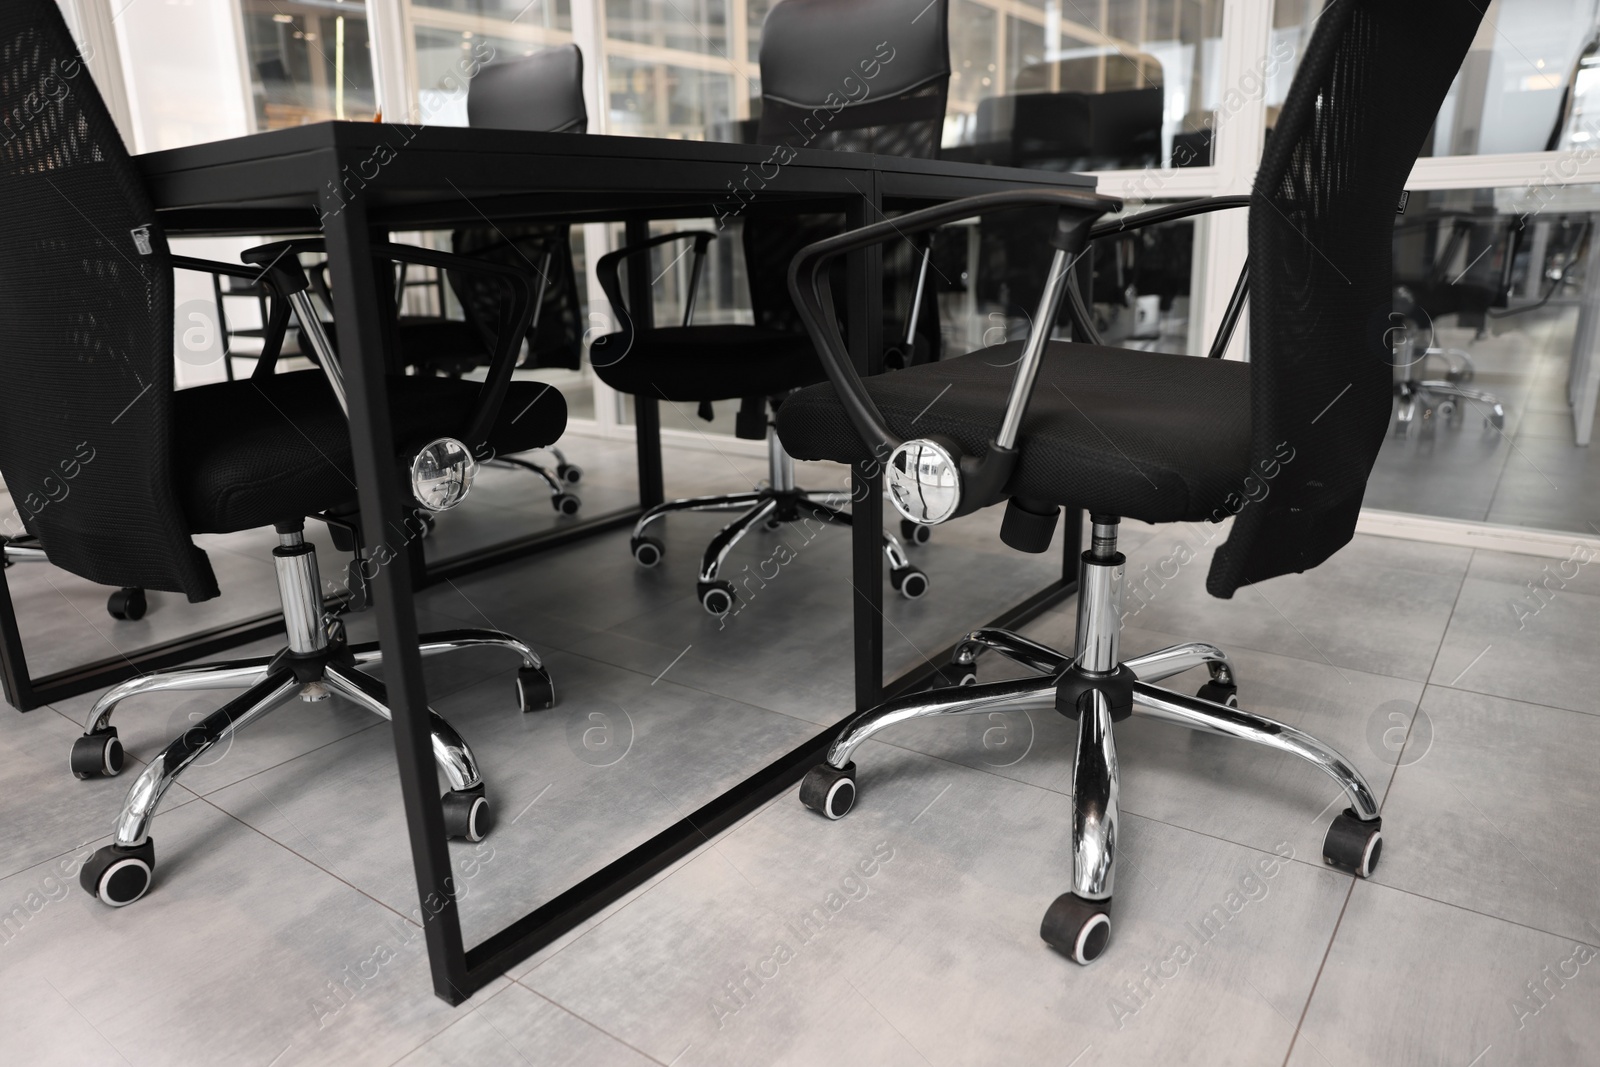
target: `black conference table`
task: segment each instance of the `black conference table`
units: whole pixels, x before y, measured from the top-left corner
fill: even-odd
[[[329,122],[138,156],[137,160],[164,229],[173,236],[322,234],[326,241],[366,543],[381,544],[384,525],[402,518],[402,494],[389,411],[373,244],[393,232],[529,220],[626,223],[628,243],[645,239],[652,219],[738,217],[747,212],[839,212],[853,228],[891,213],[981,193],[1031,186],[1093,189],[1089,176],[804,149],[780,166],[767,146],[672,140],[343,122]],[[454,1004],[793,784],[819,759],[836,731],[826,731],[474,947],[465,947],[456,902],[446,890],[451,869],[431,750],[413,590],[421,580],[484,567],[627,524],[663,496],[658,402],[641,398],[635,402],[639,504],[431,567],[416,553],[400,553],[377,573],[374,597],[407,823],[435,991]],[[881,482],[862,468],[854,471],[853,561],[856,699],[861,708],[933,680],[932,665],[883,683]],[[4,627],[8,695],[19,682],[37,692],[88,691],[140,672],[277,632],[277,615],[35,683],[9,661],[21,654],[9,598],[0,579],[0,627]],[[867,374],[882,371],[882,250],[854,253],[847,262],[849,346],[858,367]],[[1081,522],[1068,517],[1060,577],[989,624],[1018,625],[1074,592]],[[630,314],[647,328],[650,305],[648,271],[631,271]]]

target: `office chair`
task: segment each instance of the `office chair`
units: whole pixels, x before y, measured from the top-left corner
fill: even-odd
[[[567,223],[509,223],[462,227],[452,233],[452,250],[457,254],[534,272],[539,280],[533,320],[527,335],[528,350],[516,369],[559,367],[576,370],[581,367],[583,321]],[[587,132],[587,114],[583,96],[583,57],[577,45],[568,44],[487,65],[469,83],[467,99],[468,122],[471,127],[580,134]],[[396,337],[402,363],[425,373],[456,376],[487,363],[493,351],[501,293],[492,279],[462,271],[443,272],[463,310],[464,319],[444,317],[443,286],[438,286],[439,316],[400,315]],[[518,467],[542,478],[550,491],[552,507],[562,515],[577,515],[582,499],[574,490],[583,473],[554,443],[543,449],[555,460],[553,468],[519,456],[497,455],[489,462]],[[402,268],[396,291],[407,287]]]
[[[768,410],[778,408],[785,393],[826,377],[786,291],[786,266],[800,246],[842,228],[832,219],[761,213],[753,203],[742,232],[756,324],[696,325],[692,319],[706,250],[717,234],[705,230],[668,233],[610,253],[598,260],[597,273],[620,327],[591,345],[590,362],[599,378],[622,393],[699,406],[705,418],[713,401],[740,400],[737,436],[768,441],[769,481],[753,491],[665,501],[648,509],[634,525],[630,546],[636,562],[647,568],[660,564],[666,546],[648,531],[667,514],[686,511],[739,511],[743,513],[714,537],[704,554],[696,592],[703,607],[714,616],[727,615],[739,601],[734,585],[720,576],[727,554],[753,529],[810,519],[848,526],[851,514],[835,505],[849,498],[846,490],[813,491],[796,485],[793,461],[771,428]],[[760,52],[762,104],[758,138],[780,162],[791,147],[928,157],[937,155],[950,73],[946,0],[781,0],[767,13]],[[648,270],[650,249],[682,241],[692,241],[691,275],[681,325],[636,330],[622,292],[618,268],[635,257]],[[938,320],[926,282],[927,248],[913,249],[921,280],[910,300],[909,328],[889,353],[891,363],[909,364],[937,356]],[[918,599],[928,591],[927,575],[911,563],[898,537],[882,535],[891,586],[907,599]],[[904,524],[915,543],[926,543],[927,530]],[[816,63],[823,55],[845,58],[843,66]]]
[[[1450,423],[1460,423],[1463,403],[1472,404],[1482,416],[1485,428],[1503,429],[1505,409],[1496,395],[1467,386],[1476,374],[1472,358],[1465,349],[1435,345],[1434,323],[1445,315],[1455,314],[1460,325],[1476,328],[1478,340],[1487,335],[1487,321],[1491,308],[1504,308],[1508,301],[1522,224],[1518,218],[1499,219],[1457,215],[1436,215],[1404,222],[1395,227],[1394,310],[1395,414],[1394,433],[1406,437],[1420,407],[1426,420],[1436,413]],[[1427,377],[1428,360],[1443,360],[1447,366],[1443,379]],[[1449,237],[1439,249],[1437,242],[1439,227],[1448,226]],[[1454,266],[1465,245],[1466,269],[1457,272]]]
[[[24,519],[53,564],[92,581],[184,593],[193,602],[218,596],[215,574],[191,535],[274,526],[280,543],[273,553],[288,643],[276,656],[157,671],[131,679],[101,695],[71,753],[71,768],[83,779],[116,775],[124,763],[111,712],[130,696],[165,690],[245,689],[152,758],[129,791],[111,844],[99,849],[80,871],[83,888],[110,906],[131,904],[150,888],[155,858],[150,832],[158,804],[180,774],[211,747],[290,699],[321,700],[335,693],[387,718],[385,685],[370,672],[384,654],[375,644],[348,645],[340,620],[327,612],[314,548],[303,539],[303,520],[348,503],[355,494],[342,374],[322,337],[323,370],[273,374],[288,303],[301,313],[311,303],[296,253],[321,251],[321,241],[266,246],[246,254],[256,268],[173,256],[155,211],[53,0],[25,0],[0,8],[0,48],[9,59],[0,99],[14,135],[0,140],[0,194],[13,209],[0,259],[0,316],[7,341],[0,351],[0,469],[12,487],[65,479],[70,490]],[[391,417],[417,507],[449,507],[470,488],[473,449],[522,450],[555,441],[566,421],[563,398],[539,384],[511,382],[509,373],[532,309],[532,275],[431,250],[378,244],[378,256],[497,275],[508,290],[499,344],[485,383],[395,377]],[[173,269],[260,279],[273,289],[273,333],[251,379],[173,391]],[[432,712],[433,751],[451,787],[444,800],[448,829],[456,837],[479,840],[492,822],[477,761],[463,739]],[[492,630],[460,630],[423,637],[424,655],[473,646],[503,647],[521,659],[518,686],[524,711],[552,703],[551,681],[534,652],[517,638]],[[374,570],[388,562],[414,531],[394,532],[393,544],[367,546],[362,556]]]
[[[1023,551],[1046,551],[1063,505],[1090,511],[1093,541],[1081,558],[1075,651],[1069,655],[1016,634],[990,629],[971,632],[956,647],[957,671],[974,673],[980,652],[996,651],[1044,677],[936,689],[898,697],[845,719],[823,762],[804,777],[801,802],[833,820],[847,814],[858,796],[853,756],[864,741],[889,727],[924,717],[1050,708],[1076,721],[1070,888],[1045,909],[1042,939],[1080,964],[1100,956],[1110,937],[1119,794],[1114,725],[1132,715],[1250,741],[1300,757],[1332,777],[1350,799],[1324,837],[1324,861],[1365,878],[1381,854],[1381,817],[1373,790],[1349,761],[1305,732],[1240,709],[1234,666],[1221,648],[1194,640],[1124,661],[1118,648],[1125,559],[1117,550],[1118,522],[1233,521],[1228,540],[1215,554],[1206,588],[1224,599],[1243,586],[1316,566],[1352,539],[1368,477],[1384,439],[1390,401],[1389,355],[1383,333],[1390,300],[1391,219],[1413,160],[1476,32],[1481,12],[1446,0],[1348,0],[1328,7],[1301,62],[1250,197],[1223,197],[1158,209],[1090,228],[1116,202],[1084,193],[1040,190],[990,194],[916,212],[817,243],[794,261],[791,287],[831,379],[790,396],[778,415],[779,433],[796,457],[881,465],[896,508],[918,523],[937,523],[1005,499],[1002,540]],[[1250,209],[1249,293],[1252,359],[1247,363],[1052,341],[1046,325],[1021,342],[863,381],[856,373],[821,293],[828,264],[842,254],[957,218],[1028,204],[1055,206],[1056,224],[1041,234],[1055,250],[1034,323],[1049,324],[1062,298],[1084,319],[1068,269],[1094,236],[1247,203]],[[1156,686],[1160,680],[1203,665],[1210,677],[1196,698]],[[1235,298],[1213,355],[1220,356],[1244,301]]]
[[[144,616],[148,609],[148,598],[144,589],[136,587],[125,587],[112,592],[107,599],[107,613],[112,617],[121,621],[136,621]],[[34,563],[48,561],[43,549],[36,538],[25,535],[17,537],[0,537],[0,558],[7,569],[19,562]]]

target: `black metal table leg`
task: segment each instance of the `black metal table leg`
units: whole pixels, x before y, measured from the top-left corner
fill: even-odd
[[[406,545],[393,545],[392,529],[404,529],[399,468],[389,409],[378,292],[365,203],[359,196],[348,201],[330,193],[323,195],[323,222],[332,277],[341,356],[348,390],[351,442],[365,541],[378,565],[373,592],[400,779],[425,933],[436,994],[454,1005],[469,995],[460,917],[452,891],[443,813],[436,782],[414,600],[411,557]],[[340,188],[337,155],[333,157],[328,190]]]
[[[852,471],[852,564],[855,692],[857,710],[867,709],[881,701],[883,689],[883,578],[881,532],[883,519],[881,470],[876,462],[855,465]],[[847,256],[849,348],[856,367],[864,377],[882,372],[882,246],[876,244]],[[882,213],[875,173],[861,198],[851,202],[846,212],[846,224],[851,230],[876,222]]]
[[[636,394],[633,399],[638,475],[639,504],[642,510],[664,501],[664,483],[661,448],[659,400]],[[653,295],[650,276],[649,258],[629,263],[627,270],[629,313],[637,330],[649,330],[653,324]],[[625,242],[629,245],[641,244],[650,238],[648,218],[630,217],[625,226]]]

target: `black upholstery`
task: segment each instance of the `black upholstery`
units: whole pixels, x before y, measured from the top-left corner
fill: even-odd
[[[1248,364],[1052,343],[1017,443],[1020,458],[1006,495],[1150,520],[1196,519],[1237,512],[1229,540],[1217,551],[1207,584],[1214,596],[1229,597],[1239,586],[1315,566],[1350,540],[1391,409],[1390,270],[1393,219],[1405,179],[1476,31],[1482,12],[1450,0],[1347,0],[1326,9],[1300,65],[1257,178],[1250,213],[1251,360]],[[1018,349],[1013,344],[871,380],[867,386],[900,438],[942,433],[980,456],[999,427]],[[795,458],[861,461],[869,455],[827,383],[797,393],[779,411],[779,433]]]
[[[631,351],[614,356],[625,344],[624,335],[607,335],[596,340],[591,347],[591,364],[603,381],[622,392],[679,402],[732,399],[748,396],[772,396],[825,377],[810,340],[806,336],[741,325],[702,325],[658,330],[644,334]]]
[[[0,100],[6,126],[0,133],[0,189],[10,212],[0,264],[0,314],[6,340],[0,351],[0,466],[26,523],[54,564],[97,583],[181,592],[196,601],[218,595],[209,559],[190,539],[191,532],[234,530],[292,520],[354,500],[348,425],[321,370],[173,391],[172,257],[150,201],[52,0],[19,0],[0,8]],[[393,379],[395,434],[402,448],[419,436],[465,435],[482,385],[416,377]],[[513,383],[489,443],[499,451],[517,451],[553,442],[566,424],[561,394],[540,382]]]
[[[757,136],[761,144],[930,158],[937,155],[950,75],[947,30],[949,0],[780,0],[767,14],[760,51],[762,107]],[[752,204],[741,229],[755,326],[661,327],[630,338],[620,333],[598,339],[591,349],[591,363],[600,379],[620,391],[694,402],[772,396],[822,380],[823,376],[787,290],[787,267],[800,247],[844,229],[843,215],[768,214]],[[906,246],[885,255],[885,347],[903,340],[920,259]],[[938,354],[940,337],[937,304],[929,284],[917,324],[924,351]],[[609,349],[626,349],[626,358],[605,355]],[[818,63],[817,56],[837,57],[838,62]]]
[[[1007,489],[1013,495],[1154,522],[1216,519],[1230,513],[1229,495],[1239,491],[1238,473],[1246,464],[1250,438],[1247,364],[1054,341],[1047,350],[1021,432],[1021,458]],[[904,438],[939,435],[951,438],[969,455],[981,455],[997,428],[1024,343],[1014,342],[868,379],[868,389],[893,432]],[[873,458],[853,430],[831,384],[821,384],[790,396],[779,411],[779,430],[786,449],[797,458],[865,462]]]
[[[356,496],[348,424],[322,372],[312,370],[198,387],[175,393],[175,461],[183,510],[192,531],[221,533],[253,528],[351,503]],[[419,438],[462,432],[480,389],[477,382],[412,376],[390,378],[393,432],[400,447]],[[556,442],[566,426],[566,405],[561,393],[543,382],[513,381],[488,444],[497,454],[521,452]]]
[[[533,55],[494,62],[482,68],[470,84],[467,105],[468,122],[471,127],[579,133],[586,132],[587,115],[582,93],[583,58],[577,44],[548,47]]]
[[[1392,355],[1386,339],[1392,305],[1391,262],[1395,210],[1407,177],[1480,23],[1482,9],[1448,0],[1349,0],[1326,9],[1308,46],[1257,174],[1249,220],[1252,448],[1245,476],[1289,442],[1298,456],[1273,483],[1269,497],[1241,511],[1212,565],[1207,588],[1215,595],[1229,597],[1238,586],[1316,566],[1352,538],[1367,480],[1383,441],[1391,411]]]
[[[0,465],[29,533],[39,536],[53,563],[97,583],[181,591],[194,601],[217,595],[216,580],[206,556],[190,540],[170,467],[173,381],[172,268],[167,242],[135,169],[53,0],[14,0],[0,7],[0,190],[6,213],[0,271]]]

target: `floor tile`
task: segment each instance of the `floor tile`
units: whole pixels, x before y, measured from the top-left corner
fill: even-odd
[[[1430,686],[1411,734],[1384,811],[1386,847],[1376,881],[1565,937],[1600,939],[1600,895],[1600,796],[1596,795],[1592,770],[1600,761],[1600,717]]]
[[[466,738],[480,761],[498,822],[492,836],[476,845],[456,841],[450,848],[463,895],[462,915],[469,945],[486,937],[681,818],[810,736],[814,730],[792,718],[557,652],[547,660],[564,693],[554,709],[523,715],[511,699],[509,679],[494,679],[436,702],[436,707]],[[211,795],[213,802],[396,910],[406,907],[416,894],[388,727],[358,733]]]
[[[1299,1032],[1288,1067],[1422,1067],[1428,1065],[1559,1067],[1600,1062],[1600,953],[1597,935],[1575,942],[1369,883],[1356,885]]]
[[[584,1067],[595,1064],[644,1067],[653,1061],[524,987],[512,984],[468,1011],[437,1036],[397,1062],[399,1067],[479,1067],[486,1064],[537,1064],[541,1067]]]
[[[890,762],[875,744],[863,767],[861,802],[846,820],[830,824],[792,802],[774,805],[521,981],[660,1060],[687,1064],[832,1062],[847,1048],[852,1059],[875,1063],[1067,1063],[1087,1049],[1083,1062],[1277,1063],[1288,1050],[1289,1029],[1278,1024],[1278,1011],[1297,1015],[1311,989],[1318,959],[1304,947],[1330,938],[1349,882],[1324,870],[1130,816],[1121,824],[1124,866],[1118,874],[1113,944],[1096,967],[1080,968],[1049,950],[1036,936],[1041,915],[1065,883],[1070,802],[1058,794],[922,757]]]
[[[221,1063],[327,1064],[388,1064],[460,1017],[432,994],[421,928],[211,806],[199,800],[166,814],[157,827],[157,879],[149,895],[127,908],[110,909],[89,898],[53,866],[35,867],[0,882],[0,901],[26,901],[37,890],[41,904],[19,932],[0,947],[0,1026],[7,1035],[7,1062],[36,1064],[96,1062],[207,1067]],[[485,999],[506,983],[502,978],[477,995]]]

